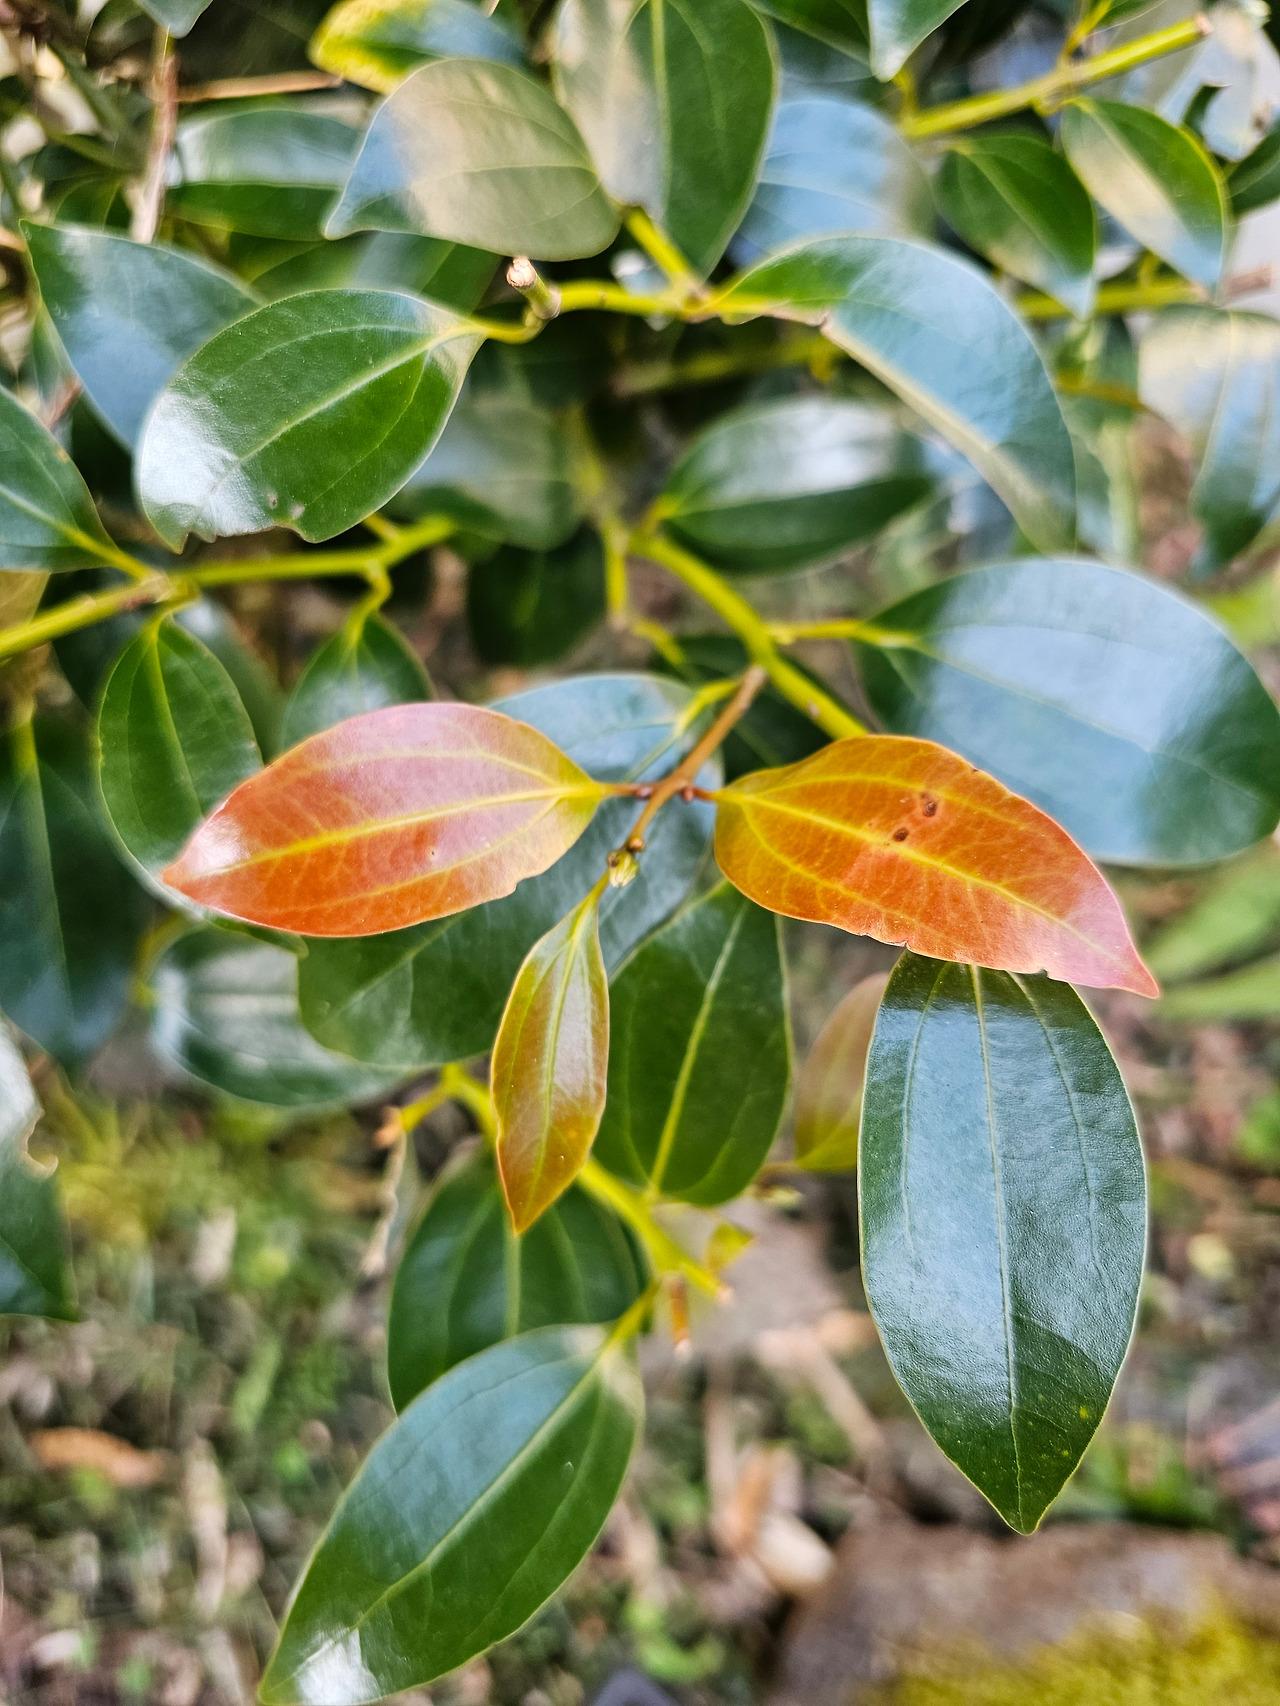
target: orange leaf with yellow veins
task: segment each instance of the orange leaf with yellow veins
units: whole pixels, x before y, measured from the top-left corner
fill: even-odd
[[[598,938],[598,888],[533,946],[518,973],[501,1022],[492,1057],[491,1080],[497,1119],[497,1162],[502,1186],[515,1232],[524,1233],[572,1182],[588,1157],[602,1117],[606,1097],[609,1032],[608,982]]]
[[[312,936],[368,936],[458,912],[511,893],[519,881],[548,869],[579,838],[601,800],[616,789],[592,780],[540,731],[497,712],[463,704],[433,702],[395,706],[354,717],[307,739],[245,782],[196,830],[178,860],[163,873],[163,882],[207,908],[249,922]]]
[[[1052,818],[958,756],[932,742],[892,736],[841,739],[795,765],[753,772],[717,794],[716,856],[725,875],[755,902],[783,915],[823,922],[927,955],[1018,973],[1044,972],[1060,980],[1154,996],[1159,988],[1137,955],[1118,901],[1091,860]]]

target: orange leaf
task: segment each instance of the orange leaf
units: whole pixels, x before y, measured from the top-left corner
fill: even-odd
[[[1155,996],[1159,989],[1136,953],[1119,904],[1097,868],[1059,825],[1035,807],[945,748],[924,740],[876,735],[839,740],[793,766],[752,772],[717,794],[716,856],[727,877],[754,901],[781,914],[834,925],[927,955],[1019,973],[1046,972],[1055,979]]]
[[[515,1231],[521,1234],[567,1188],[585,1163],[603,1115],[606,1094],[609,1030],[608,986],[598,934],[599,887],[533,946],[517,974],[495,1043],[491,1073],[498,1128],[496,1151],[500,1178]]]
[[[879,1005],[888,981],[888,974],[876,974],[863,979],[848,992],[824,1024],[806,1060],[797,1083],[795,1114],[796,1163],[811,1171],[842,1171],[856,1167],[861,1105],[869,1049]]]
[[[237,788],[196,831],[177,861],[162,876],[167,884],[203,906],[254,923],[315,936],[365,936],[447,915],[508,894],[520,880],[546,870],[577,840],[610,787],[594,782],[539,731],[494,711],[461,704],[434,702],[390,707],[351,718],[302,742]]]

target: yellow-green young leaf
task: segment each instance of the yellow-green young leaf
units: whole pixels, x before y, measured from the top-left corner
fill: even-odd
[[[877,1012],[888,981],[888,974],[875,974],[860,981],[848,992],[824,1024],[801,1071],[797,1085],[795,1120],[796,1164],[811,1171],[842,1171],[856,1168],[860,1117],[867,1059]]]
[[[598,888],[532,947],[517,976],[496,1039],[491,1070],[498,1124],[497,1157],[503,1190],[516,1233],[524,1232],[573,1180],[588,1156],[603,1113],[607,1082],[609,1019],[608,984],[598,935]]]

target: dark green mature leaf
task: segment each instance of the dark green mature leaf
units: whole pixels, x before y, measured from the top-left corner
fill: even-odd
[[[138,0],[147,13],[176,37],[185,37],[209,4],[211,0]]]
[[[180,125],[175,144],[177,182],[168,193],[168,208],[198,223],[269,237],[304,240],[318,236],[339,191],[345,183],[360,142],[360,132],[330,117],[281,104],[204,114]]]
[[[266,761],[274,757],[279,749],[284,697],[275,678],[258,656],[251,651],[237,632],[234,623],[222,606],[206,597],[179,610],[175,619],[188,632],[204,643],[226,670],[249,716],[260,752]]]
[[[730,733],[720,751],[727,782],[754,769],[786,765],[802,759],[826,744],[829,737],[786,699],[766,685]],[[680,662],[662,660],[655,666],[695,686],[742,675],[752,660],[741,642],[733,635],[714,633],[679,636]]]
[[[241,1099],[290,1108],[324,1109],[377,1100],[403,1081],[404,1074],[371,1068],[323,1048],[299,1023],[297,1004],[297,961],[289,950],[211,925],[188,932],[165,950],[150,972],[152,1038],[161,1053],[193,1077]]]
[[[1059,135],[1068,160],[1092,196],[1130,235],[1187,277],[1211,289],[1218,285],[1226,255],[1228,212],[1221,176],[1200,141],[1191,133],[1146,110],[1116,102],[1078,98],[1063,109]]]
[[[270,304],[219,333],[181,368],[154,405],[138,451],[137,482],[144,510],[160,535],[177,550],[191,530],[206,539],[289,524],[311,542],[332,537],[385,503],[426,455],[443,427],[480,339],[465,320],[433,305],[390,292],[324,290]]]
[[[412,71],[433,60],[459,57],[494,61],[518,67],[524,63],[521,42],[501,18],[488,15],[474,0],[372,0],[345,0],[330,11],[310,43],[309,55],[317,65],[364,87],[385,93],[395,88]]]
[[[1204,611],[1168,588],[1123,570],[1084,560],[1020,559],[948,578],[891,607],[875,620],[885,643],[856,647],[870,701],[889,729],[948,745],[1040,806],[1097,858],[1128,864],[1199,864],[1228,856],[1271,832],[1280,816],[1280,715],[1249,663]]]
[[[0,387],[0,570],[65,570],[98,565],[104,562],[101,547],[109,543],[82,477],[49,431],[8,392]]]
[[[1227,173],[1227,190],[1233,215],[1237,218],[1280,199],[1280,124],[1274,126],[1250,153]]]
[[[299,1587],[260,1691],[265,1706],[351,1706],[433,1680],[517,1629],[569,1575],[591,1547],[619,1490],[643,1415],[642,1390],[630,1351],[596,1326],[548,1327],[492,1347],[453,1369],[418,1398],[375,1446],[340,1503]]]
[[[1075,1467],[1100,1420],[1131,1337],[1141,1276],[1145,1236],[1145,1179],[1137,1129],[1121,1077],[1094,1020],[1070,986],[1042,976],[1016,976],[906,954],[891,976],[873,1036],[863,1102],[859,1170],[864,1285],[894,1373],[935,1440],[1018,1532],[1030,1533]]]
[[[436,446],[393,502],[393,514],[406,517],[432,513],[448,514],[470,531],[537,551],[562,545],[574,533],[584,510],[571,437],[564,419],[535,403],[503,391],[479,391],[473,382],[465,389]]]
[[[915,48],[957,10],[963,0],[867,0],[871,68],[879,80],[888,81],[899,71]]]
[[[1151,971],[1163,983],[1182,981],[1231,963],[1270,945],[1280,934],[1280,848],[1270,839],[1249,854],[1222,869],[1187,911],[1166,924],[1143,950]]]
[[[387,1321],[388,1380],[398,1411],[451,1367],[491,1345],[524,1332],[547,1326],[611,1321],[623,1314],[644,1287],[642,1259],[632,1235],[618,1217],[574,1185],[521,1237],[512,1233],[491,1153],[483,1149],[443,1180],[407,1244],[396,1272]]]
[[[1054,297],[1081,319],[1089,316],[1095,292],[1093,269],[1096,244],[1095,216],[1089,196],[1067,162],[1041,137],[1027,131],[985,132],[952,140],[933,185],[944,216],[966,243],[1007,272]]]
[[[254,288],[269,301],[306,290],[346,288],[403,290],[466,314],[476,309],[493,275],[498,257],[482,250],[419,235],[376,231],[314,244],[251,273]]]
[[[327,223],[330,237],[365,228],[423,233],[499,253],[523,253],[536,259],[560,260],[596,254],[610,243],[618,228],[618,217],[605,195],[585,144],[569,117],[539,84],[521,71],[475,59],[449,59],[427,64],[407,78],[378,109],[339,204]]]
[[[1142,542],[1134,429],[1139,416],[1137,351],[1126,323],[1120,316],[1105,316],[1077,325],[1062,338],[1054,352],[1061,402],[1076,454],[1078,497],[1078,532],[1080,541],[1109,561],[1122,564],[1139,559]]]
[[[249,717],[227,672],[205,645],[166,616],[150,622],[125,649],[108,679],[97,718],[98,776],[107,813],[125,850],[152,880],[175,859],[194,829],[240,782],[260,768],[261,760]]]
[[[317,649],[294,688],[285,709],[281,733],[282,744],[287,747],[352,716],[391,705],[409,703],[432,698],[431,684],[423,665],[398,630],[376,613],[357,610],[332,637]]]
[[[612,0],[561,0],[551,41],[556,91],[587,140],[605,188],[616,203],[643,207],[700,274],[707,274],[723,252],[750,199],[765,144],[774,93],[775,72],[768,33],[746,0],[643,0],[621,7]]]
[[[586,526],[567,544],[555,550],[531,552],[508,546],[470,569],[467,602],[468,627],[477,653],[488,664],[533,667],[553,662],[572,651],[603,618],[606,605],[604,552],[600,535]]]
[[[1166,310],[1153,319],[1140,345],[1140,389],[1143,401],[1170,422],[1189,442],[1199,465],[1191,492],[1191,511],[1205,531],[1196,566],[1205,571],[1221,566],[1247,550],[1280,506],[1280,323],[1268,315],[1190,306]]]
[[[973,265],[932,246],[888,236],[829,237],[787,251],[738,276],[721,300],[726,313],[768,312],[822,326],[825,335],[875,374],[965,455],[1007,504],[1029,539],[1043,550],[1071,542],[1075,502],[1074,459],[1070,437],[1039,353],[1019,318]]]
[[[862,232],[894,235],[929,234],[933,223],[927,177],[895,126],[869,104],[831,92],[788,93],[784,85],[753,198],[734,242],[733,253],[742,263],[801,239],[826,234]]]
[[[506,899],[404,931],[363,939],[312,941],[299,969],[303,1021],[319,1040],[359,1059],[386,1065],[433,1066],[483,1053],[492,1045],[512,981],[527,951],[594,884],[609,850],[622,842],[637,813],[633,801],[605,801],[575,846],[547,873],[524,882]],[[648,779],[666,773],[692,746],[705,722],[690,719],[691,692],[679,683],[642,675],[598,675],[557,682],[497,702],[495,708],[540,729],[588,773],[602,779]],[[684,898],[707,851],[712,815],[703,804],[680,804],[657,818],[638,876],[629,886],[604,892],[599,925],[606,965],[613,966]],[[711,764],[704,785],[714,786],[719,766]]]
[[[596,1159],[620,1176],[706,1207],[735,1197],[759,1170],[778,1130],[790,1078],[791,1054],[779,920],[724,883],[689,905],[641,945],[612,981],[609,1095],[595,1148]]]
[[[842,399],[820,396],[781,399],[752,405],[716,419],[675,465],[658,500],[661,517],[677,536],[721,568],[744,573],[766,573],[812,566],[872,537],[898,515],[925,496],[932,486],[907,438],[888,412]]]
[[[757,10],[834,48],[865,58],[869,42],[866,0],[754,0]]]
[[[53,720],[12,727],[0,754],[0,971],[0,1009],[36,1043],[69,1069],[78,1065],[104,1042],[128,1000],[134,949],[147,917],[146,897],[118,859],[108,833],[99,820],[88,758],[77,730]]]
[[[22,226],[43,301],[72,366],[96,412],[126,446],[133,448],[150,405],[181,363],[214,334],[258,305],[258,298],[237,279],[191,254],[161,245],[135,242],[122,235],[79,227],[59,227],[31,222]]]
[[[65,1320],[75,1319],[67,1257],[67,1239],[54,1178],[38,1171],[27,1159],[26,1142],[41,1112],[25,1065],[4,1024],[0,1020],[0,1314],[27,1314]]]

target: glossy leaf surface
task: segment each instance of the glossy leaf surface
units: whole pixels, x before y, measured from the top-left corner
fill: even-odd
[[[0,941],[0,1008],[33,1041],[69,1069],[79,1065],[105,1041],[128,1000],[135,945],[146,920],[147,898],[119,860],[99,813],[87,754],[77,729],[51,720],[12,728],[0,748]]]
[[[0,1021],[0,1314],[39,1315],[62,1320],[74,1319],[67,1259],[67,1238],[60,1211],[56,1179],[37,1170],[27,1159],[27,1140],[41,1112],[24,1060]]]
[[[467,622],[476,652],[487,663],[534,667],[556,661],[577,646],[604,617],[606,605],[604,549],[598,532],[585,526],[574,539],[554,550],[530,552],[507,546],[469,570],[467,594]]]
[[[458,912],[510,893],[517,883],[554,863],[582,835],[605,791],[536,729],[491,710],[439,701],[369,712],[309,738],[248,781],[200,828],[163,879],[193,901],[246,921],[315,936],[363,936]]]
[[[725,883],[681,911],[642,945],[612,980],[608,1098],[595,1155],[611,1172],[704,1207],[729,1200],[743,1189],[764,1162],[778,1129],[790,1079],[790,1040],[779,922]]]
[[[182,608],[175,617],[179,625],[207,646],[228,674],[249,716],[260,751],[266,759],[273,757],[278,749],[284,697],[273,675],[241,637],[224,607],[205,597]]]
[[[618,228],[618,218],[604,193],[586,147],[571,119],[542,87],[521,71],[475,59],[450,59],[423,66],[398,87],[377,111],[339,204],[327,225],[330,237],[365,228],[418,232],[501,253],[523,253],[536,259],[557,260],[595,254],[608,245]]]
[[[671,471],[658,503],[666,526],[693,549],[722,568],[744,572],[774,572],[810,566],[874,536],[896,516],[926,495],[932,484],[911,456],[911,443],[888,414],[851,401],[819,396],[783,399],[749,406],[722,416],[696,440]]]
[[[583,511],[569,435],[562,420],[547,409],[508,393],[476,391],[471,385],[464,392],[433,451],[414,473],[392,505],[395,515],[441,513],[454,517],[462,526],[486,536],[536,550],[561,546],[574,532]]]
[[[138,450],[137,482],[144,509],[155,528],[176,550],[192,530],[203,538],[252,532],[283,523],[314,542],[345,530],[392,496],[433,445],[443,427],[480,339],[459,316],[424,302],[386,291],[312,292],[265,306],[211,339],[180,369],[154,405]]]
[[[531,1330],[554,1325],[609,1322],[624,1314],[643,1286],[642,1258],[624,1223],[580,1188],[572,1185],[521,1237],[512,1234],[492,1155],[483,1149],[445,1177],[410,1237],[397,1267],[387,1320],[387,1363],[391,1394],[398,1411],[454,1365],[500,1341]]]
[[[179,37],[185,36],[206,9],[211,0],[147,0],[144,10],[173,35]]]
[[[484,251],[415,234],[372,231],[307,245],[300,252],[290,244],[284,257],[254,274],[254,287],[268,301],[311,289],[366,288],[395,290],[423,296],[438,304],[466,313],[474,311],[492,278],[498,258]]]
[[[1190,307],[1164,311],[1149,325],[1140,345],[1140,389],[1143,400],[1187,438],[1198,465],[1191,493],[1191,511],[1205,531],[1197,566],[1210,571],[1246,551],[1280,506],[1280,325],[1269,315]]]
[[[557,93],[585,136],[605,189],[616,203],[643,207],[700,274],[707,274],[723,252],[750,199],[765,142],[773,99],[774,67],[767,31],[746,0],[561,0],[551,41]]]
[[[877,78],[886,82],[900,70],[913,50],[954,13],[962,0],[867,0],[871,67]]]
[[[1145,1179],[1138,1133],[1122,1080],[1097,1025],[1074,991],[1062,983],[925,960],[907,953],[889,980],[868,1059],[859,1169],[863,1270],[868,1298],[895,1375],[936,1441],[1017,1531],[1031,1533],[1077,1463],[1100,1421],[1129,1342],[1135,1315],[1145,1241]]]
[[[876,974],[861,980],[848,992],[825,1022],[798,1076],[795,1107],[795,1148],[797,1165],[812,1171],[845,1171],[857,1167],[859,1131],[868,1054],[877,1014],[888,980],[887,974]]]
[[[826,335],[884,382],[966,456],[1008,505],[1030,540],[1046,551],[1071,539],[1075,502],[1074,458],[1069,434],[1043,363],[1025,327],[983,276],[970,264],[927,244],[886,236],[829,238],[792,249],[742,274],[730,287],[722,304],[727,312],[773,311],[821,326]]]
[[[361,86],[385,93],[395,88],[412,71],[431,60],[458,57],[492,60],[518,66],[524,61],[519,42],[500,18],[491,16],[472,0],[372,0],[345,0],[330,11],[309,45],[309,57],[319,66]]]
[[[82,477],[48,430],[7,390],[0,388],[0,570],[63,570],[95,566],[105,561],[99,549],[108,541]]]
[[[1005,271],[1054,297],[1081,319],[1089,315],[1095,292],[1093,273],[1096,238],[1094,213],[1088,194],[1066,161],[1043,139],[1028,131],[1008,131],[952,140],[935,180],[935,192],[944,216],[965,242]]]
[[[494,1045],[490,1075],[497,1120],[496,1155],[500,1180],[514,1230],[521,1235],[557,1199],[577,1175],[590,1152],[604,1107],[609,1046],[609,996],[598,926],[598,894],[595,890],[532,947],[516,976]]]
[[[928,234],[932,221],[927,178],[898,130],[875,107],[833,92],[789,92],[784,85],[752,201],[734,241],[734,255],[744,262],[802,239],[826,234],[860,232],[895,235]]]
[[[326,1530],[294,1600],[260,1691],[265,1706],[351,1706],[433,1680],[517,1629],[568,1576],[591,1547],[617,1495],[642,1418],[642,1391],[628,1349],[611,1345],[600,1327],[549,1327],[493,1347],[454,1368],[419,1397],[373,1448]]]
[[[1232,212],[1237,218],[1280,199],[1280,124],[1272,128],[1247,157],[1236,164],[1228,173],[1227,188]]]
[[[788,26],[840,50],[865,58],[868,46],[867,10],[864,0],[756,0],[757,10]]]
[[[431,685],[420,660],[397,629],[376,613],[355,614],[315,652],[292,691],[285,709],[281,733],[282,744],[287,748],[348,718],[390,706],[417,702],[431,698]]]
[[[1158,991],[1133,947],[1120,905],[1096,868],[1064,831],[1038,809],[949,751],[928,741],[878,736],[838,740],[799,764],[742,777],[719,794],[715,846],[718,864],[732,882],[764,907],[943,958],[964,960],[1015,972],[1046,972],[1059,979],[1153,995]]]
[[[1226,255],[1227,211],[1222,181],[1199,139],[1150,111],[1116,102],[1078,99],[1069,104],[1062,113],[1060,135],[1067,159],[1092,196],[1131,236],[1189,278],[1211,289],[1217,287]]]
[[[191,254],[159,244],[143,244],[113,232],[31,223],[23,225],[43,301],[71,364],[94,408],[120,440],[131,449],[136,443],[147,409],[181,363],[218,331],[258,306],[258,299],[241,281]]]
[[[1202,609],[1161,584],[1099,562],[1026,558],[947,578],[881,613],[875,625],[887,635],[883,647],[858,644],[858,658],[871,706],[890,729],[952,748],[1043,808],[1097,858],[1123,863],[1166,865],[1206,863],[1230,855],[1271,832],[1280,816],[1280,714],[1247,660]]]
[[[623,841],[638,812],[633,800],[606,801],[576,845],[541,876],[527,879],[506,899],[393,935],[348,942],[312,942],[299,970],[303,1020],[322,1042],[367,1061],[428,1067],[483,1053],[491,1047],[515,975],[530,947],[580,900],[602,872],[608,852]],[[646,780],[668,772],[691,747],[706,722],[690,717],[691,692],[679,683],[642,675],[598,675],[557,682],[499,701],[496,708],[541,730],[587,772],[603,780]],[[711,807],[679,804],[658,815],[636,880],[622,889],[607,889],[600,903],[600,931],[606,965],[613,966],[684,898],[707,852],[712,822]],[[708,764],[703,785],[714,786],[719,768]]]
[[[192,1076],[227,1093],[251,1101],[290,1108],[335,1108],[377,1099],[392,1090],[403,1076],[362,1065],[321,1047],[300,1024],[297,1013],[297,960],[288,950],[213,926],[189,931],[166,949],[150,972],[152,1040],[163,1055]]]
[[[148,876],[155,878],[179,853],[193,830],[238,784],[261,768],[261,759],[248,716],[226,671],[204,644],[167,618],[148,624],[124,650],[106,683],[97,724],[99,780],[107,812],[124,848]]]
[[[349,172],[361,139],[358,131],[334,118],[281,104],[202,114],[179,126],[173,157],[175,182],[168,192],[167,205],[187,219],[234,231],[282,239],[303,240],[316,238]]]

